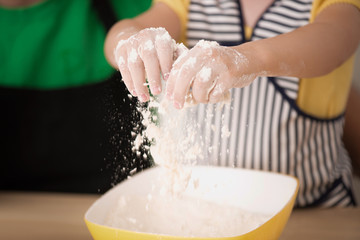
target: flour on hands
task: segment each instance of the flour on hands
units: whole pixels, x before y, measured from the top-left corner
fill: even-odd
[[[239,88],[247,86],[256,78],[257,74],[245,74],[244,69],[248,69],[249,62],[246,57],[234,49],[229,47],[220,46],[217,42],[201,40],[190,50],[186,52],[174,62],[167,84],[167,95],[169,99],[173,100],[175,108],[182,108],[189,94],[195,103],[213,103],[225,101],[229,98],[229,89],[234,88]]]
[[[164,28],[147,28],[136,33],[127,39],[119,41],[114,51],[115,60],[122,75],[125,84],[132,95],[139,97],[140,101],[144,102],[149,100],[149,94],[147,85],[149,85],[151,92],[156,95],[162,91],[161,86],[161,73],[164,79],[170,72],[177,47],[175,42]],[[147,78],[148,83],[145,82]]]

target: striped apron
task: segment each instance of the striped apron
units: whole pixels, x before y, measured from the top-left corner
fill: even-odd
[[[299,79],[291,77],[259,77],[248,87],[231,90],[231,103],[221,107],[217,104],[201,104],[191,110],[199,128],[199,135],[203,142],[206,164],[256,169],[283,173],[292,175],[298,178],[300,182],[300,187],[296,207],[320,206],[327,207],[356,205],[351,191],[351,166],[349,158],[342,142],[344,115],[329,119],[322,119],[306,114],[296,105],[296,101],[299,84]],[[192,47],[201,39],[216,41],[225,46],[238,45],[245,42],[244,27],[239,0],[192,0],[189,6],[187,42],[188,46]],[[310,13],[312,6],[312,0],[275,0],[263,14],[254,27],[251,41],[267,38],[286,33],[309,23]],[[229,137],[222,137],[221,131],[225,126],[231,133]]]

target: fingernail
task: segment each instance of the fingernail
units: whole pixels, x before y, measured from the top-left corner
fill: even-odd
[[[182,109],[183,105],[180,103],[176,101],[174,101],[174,107],[177,109]]]
[[[140,94],[139,98],[141,102],[145,102],[149,100],[148,99],[147,95],[143,94]]]
[[[152,93],[155,94],[160,94],[161,92],[161,87],[159,86],[154,86],[152,89]]]
[[[168,80],[170,73],[167,73],[163,74],[163,78],[166,82]]]
[[[130,90],[130,92],[133,96],[137,96],[137,94],[135,90]]]

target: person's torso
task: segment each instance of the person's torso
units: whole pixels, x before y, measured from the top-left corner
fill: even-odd
[[[0,86],[8,87],[38,89],[54,89],[80,86],[100,82],[114,74],[114,70],[105,60],[103,48],[106,32],[98,17],[92,1],[86,0],[47,0],[29,7],[12,9],[0,8]],[[143,0],[136,3],[129,1],[112,1],[113,9],[119,19],[132,17],[147,9],[150,5],[151,0]]]
[[[341,140],[343,120],[342,114],[332,118],[324,119],[306,114],[297,106],[296,102],[300,79],[291,77],[259,77],[248,87],[231,90],[231,103],[221,108],[217,105],[199,105],[192,114],[197,120],[199,128],[199,135],[203,136],[204,141],[205,163],[227,166],[231,166],[258,169],[279,172],[296,176],[301,182],[296,206],[323,205],[327,206],[353,204],[349,191],[351,184],[351,166]],[[187,42],[189,47],[194,46],[201,39],[216,41],[225,46],[239,45],[246,41],[241,7],[238,0],[210,1],[192,0],[189,4]],[[294,30],[309,23],[313,1],[309,0],[276,0],[265,11],[255,25],[250,41],[254,41],[271,37]],[[231,132],[230,137],[224,137],[224,129]]]

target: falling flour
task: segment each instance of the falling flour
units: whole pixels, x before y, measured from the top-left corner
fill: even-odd
[[[136,151],[144,139],[148,139],[152,143],[150,147],[150,151],[156,165],[160,166],[164,169],[163,173],[164,185],[162,191],[164,194],[168,193],[172,195],[179,195],[185,190],[189,183],[192,171],[183,167],[196,164],[197,160],[202,157],[202,147],[200,143],[196,138],[196,126],[191,122],[186,122],[186,110],[178,110],[174,108],[169,100],[165,99],[157,101],[152,98],[146,108],[138,108],[144,118],[142,123],[145,127],[145,131],[137,135],[133,144]]]

